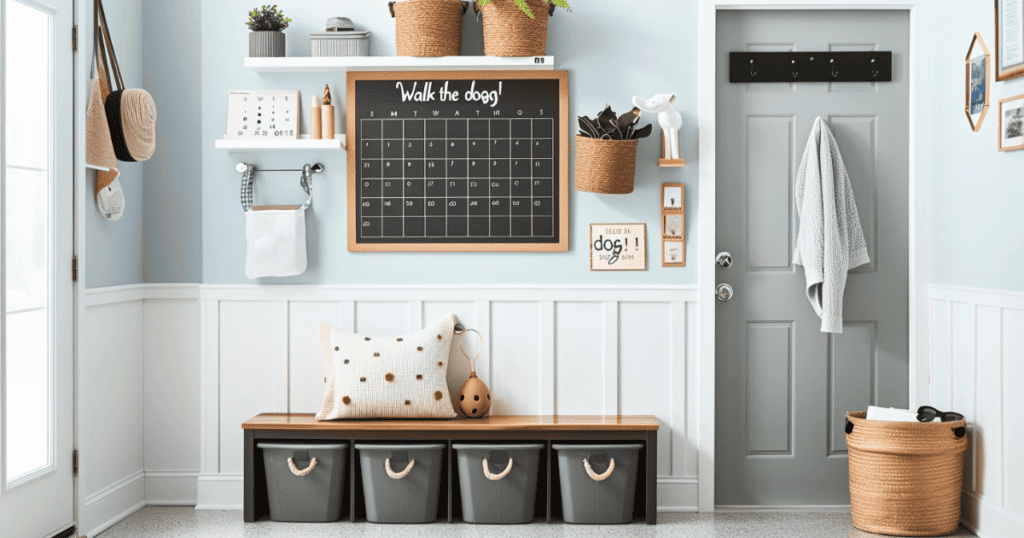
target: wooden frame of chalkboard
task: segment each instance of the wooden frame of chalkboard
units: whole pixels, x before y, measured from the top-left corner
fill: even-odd
[[[348,72],[347,90],[348,206],[348,251],[443,252],[457,251],[562,252],[569,251],[569,156],[568,71],[433,71],[429,72]],[[525,170],[515,155],[527,146],[531,147]],[[485,176],[472,171],[485,157],[475,148],[486,149]],[[442,139],[445,157],[435,152]],[[557,102],[557,110],[553,112],[546,102]],[[400,164],[402,172],[395,172],[391,164]],[[412,178],[406,176],[406,168],[413,169]],[[487,139],[487,148],[476,146]],[[515,132],[528,133],[517,139]],[[443,176],[436,166],[445,168]]]

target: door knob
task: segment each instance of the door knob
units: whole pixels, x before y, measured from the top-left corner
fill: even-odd
[[[733,297],[734,293],[733,289],[728,283],[723,283],[718,285],[716,292],[717,298],[719,301],[724,302],[729,301]]]
[[[724,268],[730,268],[733,262],[731,254],[727,252],[722,252],[717,255],[716,259],[716,263],[719,267]]]

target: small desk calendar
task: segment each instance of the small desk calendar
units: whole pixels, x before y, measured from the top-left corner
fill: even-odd
[[[226,139],[299,139],[299,90],[234,90],[229,92],[229,100]]]
[[[566,71],[510,72],[469,72],[348,73],[349,251],[568,251],[568,75]]]

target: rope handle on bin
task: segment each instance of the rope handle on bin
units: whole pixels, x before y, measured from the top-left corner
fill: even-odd
[[[405,477],[411,472],[413,468],[415,463],[415,459],[410,459],[406,467],[403,471],[397,473],[393,471],[391,467],[390,458],[385,459],[385,469],[389,477],[396,480],[401,479]]]
[[[597,474],[592,468],[588,459],[584,458],[583,462],[585,470],[591,479],[595,481],[602,481],[610,477],[615,469],[615,462],[614,458],[610,459],[609,462],[608,469],[602,474]]]
[[[509,460],[505,470],[498,474],[491,473],[489,467],[487,459],[486,458],[482,460],[482,464],[483,470],[485,477],[492,481],[497,481],[502,479],[506,477],[511,471],[513,467],[513,459],[509,457]]]
[[[298,477],[303,477],[311,473],[317,464],[317,460],[314,456],[310,461],[310,462],[307,468],[301,470],[297,468],[293,461],[293,458],[288,458],[287,462],[290,470],[292,474]]]

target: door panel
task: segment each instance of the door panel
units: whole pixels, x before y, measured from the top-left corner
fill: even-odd
[[[33,538],[50,536],[73,525],[73,477],[71,461],[73,438],[72,287],[71,283],[73,156],[72,28],[73,0],[0,0],[3,5],[3,55],[0,67],[3,71],[3,158],[0,164],[0,219],[3,223],[0,283],[3,287],[0,358],[0,415],[0,526],[3,536]]]
[[[845,413],[870,405],[906,406],[908,381],[908,93],[907,66],[909,18],[905,11],[720,11],[718,16],[717,101],[717,250],[734,253],[733,266],[717,270],[718,281],[733,285],[735,298],[716,307],[716,503],[720,505],[842,505],[849,504],[847,456],[844,435]],[[791,264],[799,228],[794,199],[794,180],[813,122],[818,115],[826,120],[836,137],[851,179],[871,262],[848,274],[842,335],[821,334],[821,322],[806,298],[804,268]],[[728,53],[732,51],[793,51],[892,50],[894,57],[893,83],[802,83],[734,84],[728,83]]]

